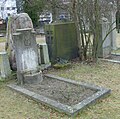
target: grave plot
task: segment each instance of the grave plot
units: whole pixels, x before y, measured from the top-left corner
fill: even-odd
[[[69,115],[72,115],[76,114],[83,108],[94,102],[105,95],[110,93],[110,90],[100,87],[84,83],[78,82],[72,80],[59,77],[51,75],[46,75],[43,77],[43,81],[39,83],[26,84],[22,85],[17,85],[13,84],[9,85],[8,86],[12,89],[38,102],[40,102],[57,110],[60,111],[64,112]]]
[[[117,53],[113,54],[115,53],[112,54],[108,57],[104,59],[101,60],[106,61],[116,63],[120,64],[120,54],[119,53],[115,54]]]
[[[38,102],[40,102],[56,109],[60,111],[62,111],[70,115],[73,115],[80,111],[83,108],[105,95],[110,93],[110,90],[95,86],[79,82],[75,82],[75,81],[55,76],[51,75],[45,75],[43,76],[42,72],[39,67],[39,63],[43,61],[38,59],[41,57],[37,54],[41,54],[41,48],[38,50],[36,42],[35,33],[32,28],[24,28],[22,29],[16,29],[16,31],[13,35],[13,42],[15,49],[15,55],[17,67],[17,74],[18,84],[20,85],[14,84],[8,85],[10,88],[16,91],[29,97]],[[45,63],[49,62],[48,57],[47,59],[48,56],[44,55],[48,52],[46,52],[47,48],[45,43],[45,46],[38,46],[40,47],[44,47],[42,48],[43,52],[43,56]]]

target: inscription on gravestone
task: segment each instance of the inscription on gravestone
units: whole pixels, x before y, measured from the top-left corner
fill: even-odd
[[[31,46],[31,42],[26,38],[25,37],[24,44],[26,46]]]

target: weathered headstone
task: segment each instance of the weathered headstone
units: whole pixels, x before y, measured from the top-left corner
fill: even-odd
[[[6,36],[7,40],[6,44],[6,48],[5,48],[8,53],[10,62],[10,65],[12,70],[16,70],[16,66],[15,53],[14,45],[13,40],[13,33],[16,33],[16,29],[20,29],[29,28],[33,29],[33,26],[31,18],[29,17],[27,13],[22,13],[18,14],[16,16],[16,14],[9,17],[7,27],[7,32]]]
[[[58,57],[66,60],[74,59],[74,58],[78,57],[78,46],[76,30],[74,22],[66,22],[64,23],[56,23],[48,24],[45,26],[46,42],[48,46],[48,48],[50,60],[52,63],[56,63],[55,62]]]
[[[0,76],[1,78],[5,78],[9,77],[11,73],[10,66],[7,54],[6,52],[0,52]]]
[[[37,82],[41,80],[40,75],[41,77],[41,74],[38,69],[38,52],[37,48],[35,32],[30,28],[25,28],[27,29],[19,29],[15,30],[18,32],[13,34],[13,38],[15,49],[16,58],[17,68],[17,77],[19,82],[22,83],[28,83]],[[33,78],[30,78],[31,77]]]
[[[120,8],[118,11],[117,9],[116,16],[116,28],[118,33],[120,33]]]
[[[111,5],[111,9],[110,9],[110,24],[113,24],[111,25],[111,29],[114,29],[110,34],[111,35],[111,45],[113,50],[116,50],[117,49],[117,46],[116,46],[116,32],[118,32],[116,31],[116,12],[117,12],[116,10],[118,10],[115,8],[115,6]],[[115,28],[115,29],[114,28]]]
[[[103,46],[101,47],[100,48],[99,57],[106,57],[110,55],[111,53],[111,35],[109,34],[106,38],[107,33],[108,34],[110,26],[110,24],[107,19],[108,18],[102,18],[101,25],[100,23],[101,28],[100,31],[100,35],[101,37],[99,39],[99,43],[100,41],[99,45]]]

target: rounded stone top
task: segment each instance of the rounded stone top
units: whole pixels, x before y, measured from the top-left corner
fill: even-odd
[[[17,29],[15,30],[19,32],[24,31],[31,31],[33,29],[31,28],[25,28],[21,29]]]

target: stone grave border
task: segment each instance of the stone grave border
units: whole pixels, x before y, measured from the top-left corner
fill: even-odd
[[[120,64],[120,61],[108,59],[102,59],[100,58],[101,61],[107,61],[108,62]],[[113,53],[110,55],[120,56],[120,53]]]
[[[76,114],[82,109],[92,103],[95,103],[95,101],[105,96],[106,95],[110,94],[111,90],[110,89],[106,89],[102,87],[99,87],[94,85],[81,82],[78,82],[73,80],[67,79],[60,77],[49,74],[47,74],[44,76],[50,78],[54,79],[58,79],[58,80],[70,83],[75,84],[86,87],[87,88],[93,89],[97,91],[97,92],[92,95],[89,97],[85,99],[77,104],[70,106],[63,104],[51,99],[46,97],[33,92],[19,86],[15,84],[9,84],[8,87],[13,90],[19,92],[19,93],[24,95],[36,101],[46,105],[55,109],[61,112],[63,112],[71,116]]]

